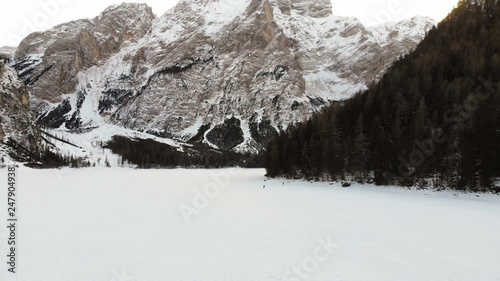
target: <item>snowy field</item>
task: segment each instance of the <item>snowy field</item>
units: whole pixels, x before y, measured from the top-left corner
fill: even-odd
[[[114,169],[52,170],[39,171],[21,168],[18,179],[19,187],[18,271],[17,280],[22,281],[275,281],[279,280],[342,281],[480,281],[500,280],[500,196],[428,192],[366,186],[357,186],[345,189],[336,184],[299,182],[265,181],[263,170],[148,170]],[[0,280],[10,280],[6,270],[6,188],[1,188],[0,199],[2,221],[0,231]],[[0,181],[6,186],[6,170],[0,172]]]

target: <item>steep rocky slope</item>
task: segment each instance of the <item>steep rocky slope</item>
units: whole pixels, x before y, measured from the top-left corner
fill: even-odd
[[[42,125],[75,134],[84,134],[106,124],[112,124],[131,129],[235,151],[257,151],[263,147],[274,132],[306,118],[332,101],[346,99],[378,79],[396,58],[414,48],[434,23],[429,19],[420,17],[367,29],[357,19],[333,16],[330,1],[264,0],[182,0],[172,9],[157,19],[148,6],[139,4],[125,4],[110,7],[94,19],[80,20],[58,26],[45,32],[29,35],[20,45],[16,53],[15,67],[30,89],[32,104]]]
[[[34,116],[31,112],[29,105],[29,101],[28,92],[23,82],[19,79],[15,70],[8,65],[6,60],[0,58],[0,153],[3,157],[7,154],[15,154],[27,156],[32,153],[37,151],[39,147],[40,137],[40,132],[36,125]]]

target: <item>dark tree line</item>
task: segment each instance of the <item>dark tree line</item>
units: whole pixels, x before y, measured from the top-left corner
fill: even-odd
[[[20,143],[10,138],[6,144],[9,149],[9,156],[13,159],[19,162],[24,162],[29,167],[43,169],[48,169],[66,167],[76,168],[91,167],[92,165],[88,160],[68,154],[64,154],[57,152],[54,145],[49,142],[47,145],[40,145],[35,149],[27,147]]]
[[[187,167],[210,168],[219,168],[240,166],[241,167],[262,167],[263,155],[246,155],[228,151],[215,150],[201,145],[190,147],[184,147],[182,152],[176,148],[163,143],[160,143],[153,140],[131,139],[120,136],[116,136],[104,146],[116,154],[121,155],[123,161],[137,165],[141,168],[164,168]]]
[[[377,85],[370,86],[368,90],[344,102],[336,103],[310,119],[276,136],[267,148],[266,167],[270,177],[279,176],[316,179],[344,179],[348,177],[360,181],[372,181],[377,184],[428,185],[474,190],[491,189],[495,177],[500,177],[500,85],[500,11],[500,2],[493,0],[478,1],[472,0],[462,0],[449,16],[430,32],[414,52],[399,59]]]

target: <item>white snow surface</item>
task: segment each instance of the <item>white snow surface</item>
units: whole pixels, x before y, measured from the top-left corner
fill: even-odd
[[[225,170],[141,170],[112,168],[45,170],[20,168],[18,178],[18,206],[19,224],[18,281],[104,281],[117,280],[150,281],[178,280],[187,281],[272,281],[276,280],[345,281],[478,281],[500,280],[500,241],[500,197],[495,195],[456,194],[451,192],[412,191],[394,187],[355,186],[345,189],[336,184],[275,180],[265,181],[264,170],[229,169]],[[183,218],[178,206],[194,206],[192,202],[210,184],[222,187],[198,214],[191,217],[189,225]],[[311,261],[316,250],[323,245],[321,241],[331,241],[330,254],[302,279],[292,273],[295,268],[304,272],[303,264]],[[6,230],[3,226],[0,230],[0,280],[8,280],[6,268]],[[6,189],[0,192],[0,210],[6,210]],[[6,179],[6,169],[0,171],[0,179]]]

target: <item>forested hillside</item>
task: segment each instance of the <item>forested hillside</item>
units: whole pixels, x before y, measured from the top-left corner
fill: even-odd
[[[424,185],[474,190],[492,190],[495,177],[500,176],[500,80],[500,3],[494,0],[462,0],[446,19],[429,32],[425,40],[410,54],[399,59],[377,85],[372,85],[366,92],[360,93],[351,99],[331,106],[323,112],[277,136],[268,147],[266,165],[269,177],[279,176],[314,179],[343,179],[352,177],[359,181],[372,181],[377,184]]]

